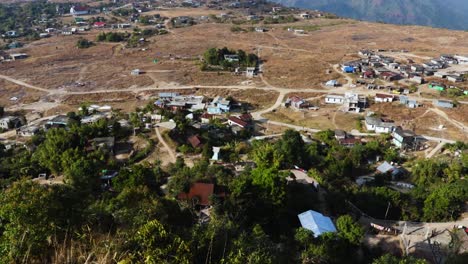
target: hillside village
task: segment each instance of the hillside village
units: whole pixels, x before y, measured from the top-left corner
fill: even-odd
[[[265,1],[192,1],[82,1],[78,3],[35,3],[49,13],[38,14],[24,27],[0,28],[0,185],[1,189],[0,228],[4,241],[16,241],[2,232],[23,220],[33,230],[44,222],[51,225],[26,242],[34,251],[29,260],[59,262],[86,252],[91,260],[104,263],[139,262],[152,258],[151,263],[209,263],[286,263],[383,263],[392,258],[420,263],[447,263],[468,252],[468,221],[466,217],[468,134],[468,56],[468,47],[437,47],[429,51],[423,42],[402,40],[389,43],[381,37],[364,35],[371,30],[395,32],[393,26],[346,20],[324,12],[289,8]],[[26,204],[26,200],[40,200],[50,203],[42,205],[46,212],[30,223],[28,214],[16,213],[10,203]],[[92,245],[66,235],[62,216],[66,219],[80,215],[76,223],[67,223],[77,235],[87,224]],[[15,249],[0,248],[9,252],[1,261],[16,261],[27,251],[22,245]],[[354,43],[341,48],[331,37],[334,33]],[[106,243],[105,233],[116,241],[106,253],[98,242]],[[65,247],[84,246],[80,250],[60,252],[57,245],[63,242]],[[42,194],[41,198],[18,198],[15,193]],[[64,192],[49,198],[44,190]],[[64,212],[55,217],[54,210]]]

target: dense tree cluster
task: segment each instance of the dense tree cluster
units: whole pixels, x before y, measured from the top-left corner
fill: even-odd
[[[102,263],[339,263],[426,263],[412,258],[400,259],[363,245],[364,230],[352,215],[348,215],[345,197],[364,209],[380,217],[389,200],[398,211],[390,213],[392,217],[412,216],[412,212],[405,211],[413,199],[436,208],[432,214],[424,212],[424,217],[430,220],[450,219],[456,217],[466,197],[466,187],[460,183],[457,177],[447,177],[442,168],[441,179],[452,178],[451,183],[440,186],[431,185],[431,191],[423,201],[424,194],[401,194],[384,186],[388,176],[382,174],[380,182],[357,190],[352,183],[355,177],[370,170],[368,161],[377,155],[385,156],[386,138],[379,138],[364,145],[346,148],[336,143],[331,131],[320,132],[306,144],[298,132],[288,130],[276,141],[255,141],[243,150],[256,163],[239,172],[225,166],[210,164],[207,154],[192,166],[186,165],[182,157],[165,169],[158,161],[129,160],[123,165],[102,149],[89,150],[86,146],[93,137],[114,136],[118,139],[125,139],[130,134],[113,120],[102,120],[92,125],[80,125],[78,119],[88,111],[84,108],[80,114],[69,114],[70,122],[67,129],[55,128],[33,138],[29,144],[35,147],[34,151],[19,148],[6,150],[0,147],[0,175],[2,179],[0,198],[0,262],[54,263],[79,262],[86,259]],[[209,223],[199,223],[198,210],[191,202],[174,199],[181,193],[187,193],[194,183],[212,183],[225,191],[225,196],[210,197],[212,208]],[[317,237],[310,231],[300,227],[297,215],[308,210],[324,210],[335,217],[338,233],[328,233]],[[324,204],[314,187],[287,180],[288,170],[296,166],[309,170],[309,174],[321,182],[329,191],[326,199],[329,204]],[[40,185],[29,178],[43,172],[65,176],[65,185]],[[118,172],[109,189],[102,188],[100,177],[102,170],[114,170]],[[135,113],[129,117],[134,126],[141,126],[140,113]],[[187,125],[181,120],[177,121],[179,133],[187,129]],[[229,147],[236,156],[239,146],[231,142]],[[455,209],[444,212],[438,209],[448,206]]]
[[[14,30],[18,32],[18,34],[32,38],[38,38],[39,36],[37,32],[32,28],[35,26],[42,26],[49,27],[53,26],[52,20],[48,21],[44,24],[40,24],[39,21],[44,17],[47,19],[53,19],[56,15],[56,9],[55,4],[44,1],[32,1],[22,4],[4,4],[0,3],[0,34],[10,30]]]
[[[221,67],[226,70],[232,69],[236,67],[255,67],[258,63],[258,59],[257,55],[251,53],[249,54],[242,50],[234,51],[225,47],[220,49],[215,48],[211,48],[206,51],[203,56],[204,60],[203,68],[208,70],[210,66],[217,66]],[[233,61],[226,59],[225,55],[233,55],[237,56],[237,60]]]
[[[96,40],[97,38],[97,41],[116,42],[126,41],[126,40],[130,38],[131,34],[127,33],[115,32],[101,32],[101,33],[97,35]]]

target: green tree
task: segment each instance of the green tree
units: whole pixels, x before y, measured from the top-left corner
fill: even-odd
[[[191,263],[191,255],[189,245],[179,237],[171,233],[157,220],[152,220],[141,227],[135,235],[135,239],[140,247],[138,251],[138,259],[150,264],[165,263],[176,263],[187,264]]]
[[[77,42],[76,46],[81,49],[85,49],[91,47],[93,44],[94,43],[86,39],[82,38],[80,38]]]
[[[42,263],[46,262],[48,251],[50,248],[50,242],[53,236],[59,236],[63,233],[75,223],[81,221],[80,213],[76,212],[81,206],[69,198],[72,191],[63,186],[41,186],[29,180],[23,180],[13,184],[10,188],[0,193],[0,229],[3,233],[0,237],[0,263],[16,263],[20,262],[31,263]]]
[[[468,183],[464,180],[460,180],[460,181],[445,185],[435,189],[427,198],[424,202],[424,206],[423,210],[424,214],[424,218],[428,221],[444,221],[455,220],[460,214],[463,210],[464,203],[468,200]]]
[[[218,56],[218,52],[216,48],[209,48],[204,54],[204,59],[208,64],[213,65],[219,65]]]
[[[300,133],[294,130],[288,129],[283,134],[281,138],[275,145],[275,149],[279,154],[279,156],[283,157],[281,167],[284,168],[291,168],[296,165],[301,167],[304,165],[307,158],[306,155],[305,144],[301,137]]]
[[[354,221],[352,217],[348,215],[343,215],[345,216],[340,216],[337,220],[336,224],[339,231],[339,235],[350,242],[350,243],[355,245],[359,245],[364,236],[364,231],[362,227],[357,223]]]
[[[44,142],[40,145],[34,154],[34,158],[37,160],[40,165],[47,168],[54,173],[58,174],[63,170],[62,163],[62,153],[66,151],[67,149],[76,147],[78,141],[75,135],[69,133],[64,129],[50,129],[46,134],[46,138]]]

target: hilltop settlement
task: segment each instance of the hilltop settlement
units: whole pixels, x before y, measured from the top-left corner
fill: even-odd
[[[354,21],[321,11],[290,8],[262,0],[106,1],[57,1],[10,1],[0,4],[0,215],[0,263],[382,263],[467,263],[468,245],[468,60],[467,32]]]

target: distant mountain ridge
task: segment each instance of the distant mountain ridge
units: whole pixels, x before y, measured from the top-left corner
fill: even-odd
[[[315,9],[336,14],[343,17],[371,21],[377,21],[396,24],[409,24],[454,29],[464,30],[468,29],[468,0],[271,0],[275,2],[288,6],[302,8]]]

